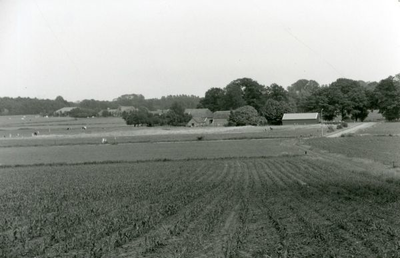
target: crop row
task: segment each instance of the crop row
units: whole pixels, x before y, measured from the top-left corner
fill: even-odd
[[[276,257],[323,256],[361,256],[394,255],[400,246],[399,201],[399,184],[396,180],[388,182],[368,174],[349,171],[338,164],[305,157],[224,160],[71,166],[0,168],[0,257],[143,257],[243,257],[266,256]]]

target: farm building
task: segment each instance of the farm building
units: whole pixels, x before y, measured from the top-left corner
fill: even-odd
[[[230,111],[215,111],[213,115],[213,121],[212,125],[215,126],[224,126],[228,124],[228,120],[230,115]]]
[[[78,108],[76,107],[64,107],[60,109],[59,109],[54,112],[54,115],[59,116],[68,116],[69,114],[72,110]]]
[[[283,116],[282,120],[282,124],[285,125],[291,125],[300,124],[298,125],[307,124],[318,124],[320,121],[320,117],[319,113],[285,113]]]
[[[116,109],[113,109],[107,108],[107,110],[102,110],[98,113],[100,116],[102,115],[104,111],[106,111],[112,116],[117,117],[122,116],[123,111],[124,112],[137,111],[138,109],[136,107],[132,106],[120,106]]]
[[[149,111],[150,114],[151,112],[151,114],[160,116],[167,113],[169,110],[170,109],[158,109],[154,111]]]
[[[203,126],[207,126],[212,124],[213,122],[213,114],[210,110],[206,108],[207,109],[185,109],[185,113],[190,115],[193,117],[192,118],[187,124],[187,126],[192,127]]]
[[[122,114],[124,112],[136,111],[139,109],[133,106],[119,106],[118,111]]]

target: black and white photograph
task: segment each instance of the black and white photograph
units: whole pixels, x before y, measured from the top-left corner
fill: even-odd
[[[400,257],[400,0],[247,0],[0,0],[0,258],[159,258],[209,258]]]

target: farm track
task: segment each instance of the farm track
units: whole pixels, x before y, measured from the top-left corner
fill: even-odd
[[[43,167],[47,170],[61,169],[67,181],[62,180],[54,186],[40,185],[40,176],[34,182],[26,181],[14,189],[21,189],[19,197],[27,207],[31,206],[28,187],[39,184],[34,196],[45,200],[50,192],[52,197],[47,203],[59,201],[61,205],[56,213],[45,206],[32,207],[32,212],[42,214],[24,221],[28,214],[22,214],[19,223],[8,224],[1,235],[8,235],[0,239],[0,257],[20,257],[25,251],[37,257],[153,257],[318,257],[339,256],[343,257],[356,256],[360,257],[395,256],[400,244],[400,216],[397,211],[400,207],[398,181],[387,182],[367,172],[365,167],[345,160],[340,162],[332,156],[310,151],[309,155],[292,157],[201,160],[129,164],[109,164],[117,169],[113,181],[105,180],[109,175],[109,170],[103,173],[97,170],[106,165]],[[81,184],[79,180],[68,181],[72,177],[66,171],[82,168],[79,174],[86,173],[90,178],[81,178],[87,183],[94,179],[99,185],[88,189],[84,183],[75,191],[80,195],[67,195],[63,197],[52,193],[61,189],[61,193],[71,185]],[[13,202],[3,207],[14,207],[17,194],[6,188],[0,199]],[[21,241],[10,239],[10,230],[21,231]],[[8,168],[8,170],[17,169],[20,176],[32,171],[27,168]],[[69,207],[77,207],[65,217],[58,217],[67,211]],[[63,235],[63,225],[69,225],[69,234]],[[8,217],[13,214],[10,209],[1,213]],[[0,176],[7,172],[7,167],[0,170]],[[89,167],[97,173],[84,172]],[[52,177],[51,173],[44,172],[43,176]],[[30,227],[31,233],[27,234],[26,227]],[[43,227],[36,232],[35,226]],[[44,182],[52,182],[47,177]]]

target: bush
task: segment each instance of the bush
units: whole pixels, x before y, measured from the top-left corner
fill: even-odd
[[[228,120],[229,121],[229,125],[235,126],[256,125],[257,125],[259,120],[259,116],[257,111],[254,107],[250,106],[243,106],[233,111],[232,110]]]
[[[341,137],[353,137],[356,135],[353,133],[349,133],[345,134],[341,134]]]
[[[329,125],[328,128],[328,133],[334,132],[335,130],[333,126],[331,125]]]
[[[348,127],[348,123],[347,122],[343,122],[340,124],[344,127]]]
[[[340,123],[338,126],[337,124],[337,129],[340,130],[338,129],[343,129],[343,127]]]

